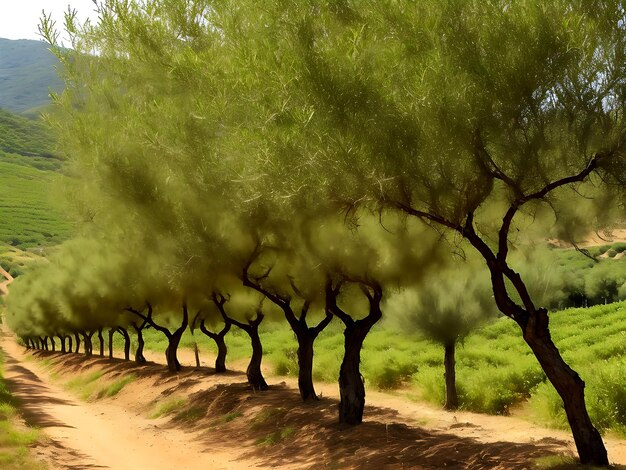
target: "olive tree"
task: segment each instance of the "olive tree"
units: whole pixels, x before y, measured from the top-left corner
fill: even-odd
[[[486,279],[478,274],[479,268],[470,269],[467,265],[455,270],[442,270],[426,278],[417,286],[402,290],[391,297],[384,307],[402,326],[404,331],[416,331],[428,339],[440,344],[444,347],[445,387],[445,396],[444,407],[449,410],[457,410],[459,403],[456,386],[455,353],[458,342],[463,340],[470,332],[491,318],[495,317],[496,309]]]
[[[237,2],[238,12],[255,11],[255,15],[239,15],[236,23],[242,57],[254,49],[252,73],[246,75],[249,90],[262,90],[264,97],[253,102],[267,120],[263,130],[266,145],[257,160],[272,180],[284,182],[271,188],[284,196],[314,188],[347,209],[365,205],[387,208],[418,219],[445,234],[464,238],[479,254],[489,270],[495,303],[500,311],[519,325],[521,334],[562,399],[581,462],[607,465],[606,449],[586,410],[583,379],[565,362],[551,339],[548,312],[530,294],[525,281],[510,263],[510,249],[518,234],[529,230],[529,218],[552,211],[549,217],[562,227],[571,219],[575,202],[602,192],[601,204],[586,205],[588,212],[577,216],[586,226],[606,221],[604,208],[624,182],[625,40],[622,2],[423,2],[320,2],[314,4],[292,3],[255,8],[253,2]]]

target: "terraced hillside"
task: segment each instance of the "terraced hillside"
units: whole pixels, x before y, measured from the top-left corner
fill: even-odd
[[[68,236],[69,225],[60,212],[53,207],[50,198],[50,189],[55,178],[61,177],[59,172],[63,161],[53,155],[53,138],[40,121],[28,119],[0,110],[0,245],[8,245],[22,249],[36,249],[57,244]],[[7,252],[6,247],[1,250]]]

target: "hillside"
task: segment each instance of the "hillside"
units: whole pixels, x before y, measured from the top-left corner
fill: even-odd
[[[66,238],[69,228],[61,213],[55,210],[50,200],[50,190],[55,178],[63,177],[58,172],[62,165],[62,160],[53,155],[54,139],[41,121],[27,119],[0,109],[0,253],[8,253],[6,245],[23,249],[54,245]],[[2,261],[10,268],[12,264],[2,254]]]
[[[40,41],[28,40],[10,40],[0,38],[0,107],[16,112],[21,113],[46,105],[49,101],[49,89],[60,89],[62,84],[54,68],[57,62],[56,58],[48,51],[46,44]]]

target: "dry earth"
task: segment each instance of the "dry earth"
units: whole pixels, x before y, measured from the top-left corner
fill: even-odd
[[[323,398],[315,403],[302,404],[292,381],[277,383],[268,392],[254,393],[247,388],[244,375],[240,371],[217,376],[209,367],[185,368],[181,374],[169,375],[162,364],[150,363],[141,367],[121,360],[95,357],[88,359],[81,355],[26,351],[10,336],[2,338],[8,386],[22,401],[26,422],[43,429],[48,438],[33,450],[54,469],[217,469],[277,468],[284,469],[431,469],[437,468],[500,469],[533,468],[537,458],[555,455],[573,455],[573,445],[568,433],[542,428],[515,417],[490,416],[463,412],[451,413],[408,400],[399,394],[368,392],[365,422],[357,427],[342,427],[336,422],[337,386],[323,385],[317,387]],[[105,373],[98,381],[105,385],[130,374],[137,377],[113,397],[87,402],[78,400],[61,385],[72,379],[99,370]],[[606,438],[611,462],[626,467],[626,439]],[[146,417],[160,405],[171,403],[176,399],[184,400],[170,415],[156,419]],[[190,364],[194,357],[190,351],[181,351],[181,362]],[[148,358],[161,361],[160,354]]]

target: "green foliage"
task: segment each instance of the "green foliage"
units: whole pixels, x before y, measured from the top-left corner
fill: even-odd
[[[57,244],[68,236],[70,227],[59,212],[52,208],[49,197],[49,189],[55,176],[52,172],[35,169],[31,166],[20,165],[6,162],[0,158],[0,231],[0,242],[22,248],[46,246]]]
[[[50,160],[50,165],[59,165],[60,161],[54,157],[54,140],[52,132],[45,125],[40,119],[31,119],[25,118],[4,110],[0,108],[0,151],[4,154],[14,154],[29,157],[38,158],[40,163],[46,159]]]
[[[97,397],[96,391],[101,387],[98,382],[104,373],[101,371],[96,371],[94,372],[82,374],[74,378],[66,383],[65,386],[70,390],[77,394],[81,399],[86,400]]]
[[[625,43],[622,6],[616,3],[520,2],[380,2],[372,0],[338,2],[256,2],[244,0],[207,3],[152,0],[100,2],[98,25],[66,24],[73,49],[62,48],[48,18],[41,30],[62,63],[66,90],[56,97],[52,118],[68,161],[68,193],[85,237],[66,244],[47,268],[14,285],[8,320],[22,334],[129,324],[124,307],[155,308],[155,318],[166,325],[180,324],[182,299],[210,321],[219,318],[209,296],[216,291],[228,298],[227,310],[245,321],[261,309],[273,319],[282,318],[275,298],[270,305],[240,283],[246,273],[295,305],[294,293],[320,315],[327,280],[345,282],[340,303],[348,311],[367,312],[373,299],[357,288],[381,284],[385,293],[417,283],[449,259],[448,250],[461,255],[472,245],[491,270],[492,289],[500,310],[523,325],[539,305],[555,306],[578,295],[593,299],[619,296],[624,283],[593,267],[594,276],[551,282],[556,268],[529,258],[519,261],[512,246],[532,247],[549,235],[571,240],[616,217],[613,208],[621,201],[626,170],[623,105],[626,101],[622,53]],[[426,288],[421,308],[430,337],[442,341],[442,330],[455,338],[467,336],[458,358],[463,407],[503,413],[532,394],[544,379],[513,323],[500,320],[472,335],[466,333],[487,304],[463,293],[467,284]],[[365,342],[362,358],[364,379],[386,389],[422,375],[432,400],[438,387],[435,355],[426,342],[410,341],[398,357],[392,351],[405,340],[376,328]],[[583,370],[603,355],[623,352],[614,330],[601,332],[608,347],[594,355],[597,331],[589,325],[584,334],[559,336],[570,326],[586,323],[576,312],[553,314],[554,338],[568,359]],[[336,378],[342,343],[336,327],[319,337],[315,376]],[[292,373],[294,343],[283,335],[265,348],[281,372]],[[618,250],[605,250],[612,263]],[[570,347],[578,341],[591,341],[584,347]],[[468,311],[471,320],[458,319]]]
[[[481,266],[457,263],[454,269],[439,270],[437,274],[432,274],[415,287],[391,295],[385,306],[385,310],[395,321],[400,322],[407,331],[418,331],[426,337],[443,345],[455,343],[466,336],[474,328],[491,318],[495,317],[496,310],[492,297],[491,288]]]
[[[269,445],[275,445],[294,435],[296,431],[295,428],[287,426],[276,430],[271,433],[263,438],[259,438],[254,444],[262,446]]]
[[[166,400],[160,402],[155,405],[153,409],[148,416],[151,419],[155,419],[172,414],[172,413],[176,412],[185,406],[188,402],[186,398],[180,397],[171,397]]]
[[[51,196],[51,187],[55,181],[63,177],[58,173],[62,166],[62,161],[53,156],[52,151],[54,144],[53,138],[50,132],[39,119],[34,120],[23,118],[0,109],[0,242],[22,248],[51,246],[57,244],[69,235],[70,225],[59,210],[55,208]]]
[[[136,376],[133,374],[128,374],[108,384],[102,388],[97,392],[96,396],[99,400],[99,398],[112,397],[116,395],[128,384],[136,380]]]

